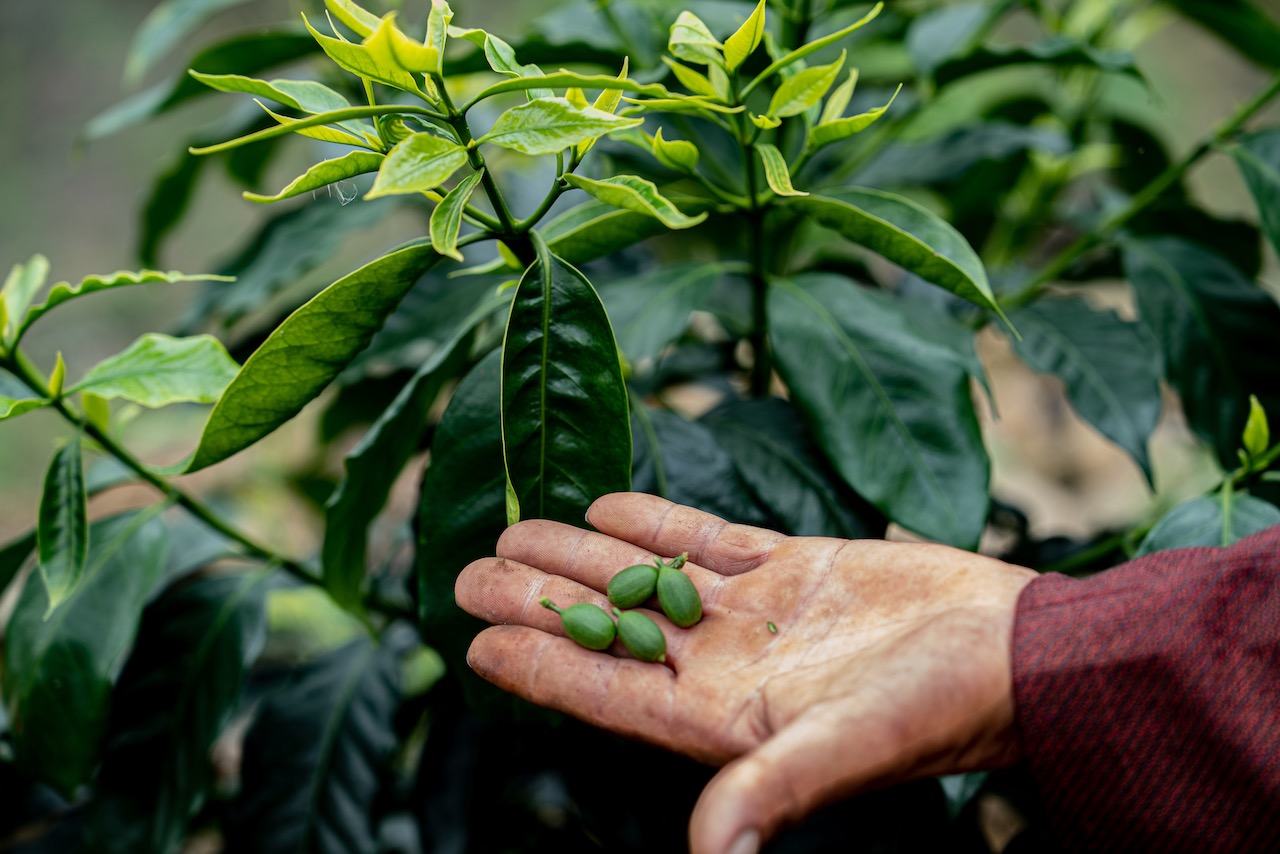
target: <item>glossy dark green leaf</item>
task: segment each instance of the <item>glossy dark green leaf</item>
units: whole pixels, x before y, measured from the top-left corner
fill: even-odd
[[[1165,375],[1177,391],[1191,427],[1213,445],[1222,464],[1233,469],[1238,463],[1236,454],[1249,409],[1249,395],[1256,394],[1268,411],[1280,411],[1280,350],[1275,345],[1276,330],[1280,328],[1280,303],[1220,256],[1196,244],[1175,237],[1154,237],[1126,241],[1123,245],[1124,269],[1134,289],[1142,322],[1155,333],[1163,349]]]
[[[419,438],[427,425],[427,415],[445,383],[453,379],[467,360],[476,323],[490,315],[508,300],[509,295],[488,301],[455,329],[453,336],[435,349],[344,461],[344,476],[325,507],[326,522],[322,558],[325,586],[343,607],[358,608],[366,571],[367,528],[385,503],[395,479],[418,447]]]
[[[1000,312],[989,284],[982,262],[960,233],[933,213],[905,198],[877,190],[850,188],[823,195],[818,194],[786,200],[786,205],[807,215],[818,223],[867,248],[919,276],[981,306]]]
[[[260,651],[266,635],[265,594],[268,572],[212,576],[170,590],[147,608],[134,652],[121,676],[112,704],[111,723],[102,767],[97,782],[98,794],[89,811],[87,837],[90,850],[107,852],[171,851],[184,839],[190,817],[206,798],[214,778],[209,750],[238,706],[244,672]]]
[[[0,547],[0,594],[2,594],[17,575],[29,557],[36,551],[36,534],[34,530],[7,543]]]
[[[240,789],[230,811],[227,842],[229,850],[339,854],[378,850],[373,808],[387,774],[389,761],[397,742],[393,718],[400,704],[400,664],[405,645],[390,637],[380,647],[363,635],[353,642],[307,663],[292,680],[264,698],[245,737]]]
[[[285,320],[246,362],[212,411],[188,470],[196,470],[218,462],[262,439],[291,418],[324,389],[367,344],[417,279],[440,260],[429,243],[418,243],[396,250],[374,261],[329,286]]]
[[[732,458],[736,468],[759,502],[767,508],[782,530],[791,535],[854,538],[878,537],[884,535],[884,519],[844,482],[824,456],[793,406],[778,397],[755,400],[733,400],[712,410],[700,419]]]
[[[1248,495],[1238,494],[1231,499],[1229,514],[1224,514],[1221,496],[1199,497],[1182,503],[1166,514],[1148,534],[1139,547],[1138,556],[1169,549],[1196,547],[1216,547],[1230,544],[1280,523],[1280,509],[1270,503]]]
[[[1131,455],[1152,482],[1147,443],[1156,426],[1161,408],[1162,359],[1158,343],[1143,325],[1122,320],[1111,310],[1096,311],[1080,298],[1045,299],[1016,311],[1011,317],[1023,338],[1012,343],[1017,353],[1034,370],[1060,378],[1077,413]]]
[[[43,585],[37,577],[28,578],[6,629],[3,693],[10,720],[17,764],[29,773],[69,796],[89,775],[97,762],[100,739],[106,727],[111,691],[134,639],[145,602],[163,571],[168,544],[165,529],[154,512],[144,511],[93,524],[90,533],[91,548],[85,574],[75,592],[46,620],[48,601]]]
[[[547,224],[542,232],[552,252],[570,263],[584,263],[641,242],[647,238],[668,232],[668,228],[660,221],[646,214],[616,208],[603,202],[591,200],[556,217]],[[684,210],[692,210],[685,204]]]
[[[1273,128],[1245,136],[1230,150],[1254,198],[1265,232],[1273,247],[1280,253],[1280,129]]]
[[[1256,63],[1267,67],[1280,68],[1280,27],[1272,16],[1250,0],[1165,0],[1166,4],[1177,10],[1219,37],[1235,50]]]
[[[502,420],[505,466],[519,504],[519,518],[543,518],[581,525],[589,504],[600,495],[627,489],[630,483],[631,445],[627,396],[612,327],[596,291],[581,273],[540,244],[539,256],[521,280],[514,297],[503,348]]]
[[[1123,74],[1143,81],[1143,75],[1134,62],[1133,56],[1126,52],[1107,52],[1067,37],[1052,37],[1027,46],[1001,47],[983,47],[965,55],[945,62],[936,68],[934,75],[937,85],[944,86],[963,77],[1008,66],[1033,64],[1058,68],[1085,68],[1100,72]]]
[[[610,280],[599,289],[614,327],[619,347],[635,368],[656,359],[666,345],[681,336],[688,325],[691,313],[705,306],[717,282],[725,273],[723,265],[711,263],[667,265],[632,277]]]
[[[39,569],[45,587],[50,614],[71,595],[82,579],[88,557],[88,536],[87,499],[80,437],[76,437],[55,452],[46,474],[39,510],[37,530]]]
[[[125,65],[125,78],[131,82],[137,82],[154,63],[185,38],[192,34],[207,20],[223,10],[248,2],[248,0],[164,0],[150,11],[135,33]]]
[[[769,297],[770,333],[780,372],[829,460],[847,483],[895,522],[926,537],[965,548],[975,548],[987,516],[989,467],[970,391],[968,366],[954,351],[913,329],[906,308],[838,277],[814,275],[797,281],[775,281]]]

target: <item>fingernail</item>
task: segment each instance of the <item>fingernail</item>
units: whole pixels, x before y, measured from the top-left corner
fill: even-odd
[[[754,829],[749,829],[740,834],[729,847],[725,854],[758,854],[760,847],[760,837],[758,832]]]

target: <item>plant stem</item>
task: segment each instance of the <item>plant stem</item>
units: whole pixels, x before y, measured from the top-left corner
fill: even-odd
[[[1056,280],[1088,252],[1112,238],[1125,225],[1178,181],[1207,154],[1224,141],[1238,132],[1248,120],[1280,94],[1280,75],[1278,75],[1252,99],[1244,104],[1231,116],[1216,128],[1214,132],[1179,161],[1171,165],[1142,189],[1121,209],[1110,216],[1092,231],[1082,235],[1055,256],[1016,293],[1002,302],[1006,308],[1016,308],[1033,300],[1051,283]]]

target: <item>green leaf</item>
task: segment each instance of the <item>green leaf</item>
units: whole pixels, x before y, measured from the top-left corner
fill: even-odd
[[[64,360],[60,350],[56,355],[55,365],[50,375],[49,382],[49,387],[50,395],[55,399],[60,398],[64,392],[66,369]]]
[[[366,199],[374,199],[391,195],[413,193],[432,190],[443,184],[468,161],[467,149],[454,142],[426,133],[415,133],[398,144],[389,152]]]
[[[730,71],[736,70],[759,45],[765,31],[765,8],[766,0],[759,0],[754,10],[741,27],[728,38],[724,45],[725,66]]]
[[[638,126],[643,120],[626,118],[590,107],[574,107],[564,97],[535,100],[508,110],[501,114],[490,131],[478,140],[532,155],[551,154],[617,130]]]
[[[684,10],[670,27],[668,50],[672,56],[698,65],[723,65],[725,60],[721,52],[722,44],[716,40],[702,20],[691,12]]]
[[[516,58],[515,50],[508,43],[497,37],[480,30],[460,31],[457,37],[466,38],[482,46],[485,59],[492,70],[512,78],[536,78],[544,76],[542,70],[535,64],[521,64]],[[554,97],[554,92],[539,85],[528,90],[529,100],[546,97]]]
[[[447,44],[448,34],[454,13],[445,0],[432,0],[426,30],[425,45],[428,51],[435,50],[437,57],[437,62],[434,69],[427,69],[439,74],[442,70],[442,60]]]
[[[73,593],[82,580],[88,558],[89,532],[86,493],[80,437],[76,436],[54,454],[46,474],[38,517],[38,565],[48,601],[47,617]]]
[[[431,240],[435,251],[441,255],[462,262],[464,258],[457,248],[458,236],[464,212],[475,189],[483,178],[484,169],[472,173],[457,184],[433,210],[429,223]]]
[[[716,114],[729,115],[743,112],[746,108],[741,105],[730,107],[703,96],[686,96],[684,97],[660,98],[641,100],[623,97],[623,100],[633,105],[624,112],[628,114],[635,112],[657,112],[692,115],[716,121]]]
[[[291,182],[275,195],[264,195],[245,191],[242,196],[247,200],[262,203],[269,203],[279,201],[321,188],[333,183],[349,179],[358,175],[378,170],[384,160],[384,155],[362,151],[352,151],[340,157],[323,161],[311,167],[301,176]]]
[[[665,264],[654,270],[630,277],[611,280],[599,290],[613,324],[619,347],[632,365],[638,367],[657,358],[665,347],[684,333],[692,312],[705,306],[715,286],[726,271],[721,264]]]
[[[0,593],[5,592],[26,562],[28,557],[35,552],[37,545],[37,532],[32,530],[0,547]]]
[[[663,55],[662,60],[672,71],[680,83],[692,93],[713,98],[718,98],[719,94],[715,87],[707,77],[699,72],[671,59]]]
[[[902,89],[901,84],[890,99],[882,106],[851,117],[843,118],[820,122],[811,129],[808,140],[809,151],[815,151],[829,144],[845,139],[866,129],[877,121],[887,112]]]
[[[930,9],[913,19],[906,35],[905,45],[917,72],[924,78],[931,78],[934,70],[943,63],[975,48],[975,43],[981,40],[980,31],[985,25],[997,23],[992,18],[995,8],[981,0],[975,2],[961,2]]]
[[[1222,39],[1236,51],[1259,65],[1280,69],[1280,28],[1271,15],[1249,0],[1165,0],[1167,4]]]
[[[392,11],[380,20],[378,27],[363,43],[363,47],[379,66],[385,68],[397,68],[410,74],[429,72],[439,72],[441,64],[441,54],[437,48],[428,46],[409,37],[395,25],[396,12]]]
[[[1252,460],[1259,458],[1270,448],[1270,436],[1269,425],[1266,411],[1255,395],[1250,395],[1250,411],[1242,437],[1242,447]]]
[[[318,114],[352,107],[351,103],[344,96],[319,82],[306,80],[300,81],[280,79],[267,81],[236,74],[206,74],[191,69],[191,77],[209,87],[222,92],[250,94],[271,99],[287,107],[311,114]]]
[[[563,178],[571,186],[583,190],[599,200],[616,207],[649,215],[657,219],[670,229],[690,228],[705,220],[707,216],[705,212],[692,216],[685,215],[670,201],[661,195],[653,183],[637,176],[621,175],[598,181],[570,173]]]
[[[140,337],[124,351],[100,362],[89,370],[82,379],[68,390],[68,394],[89,391],[108,399],[125,399],[153,409],[179,402],[214,403],[237,374],[238,367],[217,339],[206,335],[182,338],[149,333]]]
[[[570,263],[581,263],[608,255],[618,250],[641,242],[650,237],[668,232],[668,228],[660,221],[649,215],[621,209],[593,199],[556,217],[541,230],[553,253]]]
[[[417,279],[441,259],[428,244],[418,243],[393,251],[332,284],[286,319],[246,362],[214,407],[187,471],[197,470],[218,462],[257,442],[301,411],[364,348]]]
[[[16,398],[0,395],[0,422],[16,417],[48,405],[48,401],[36,397]]]
[[[884,519],[842,480],[822,453],[795,409],[779,397],[756,400],[734,400],[709,412],[699,420],[711,430],[719,444],[730,454],[738,471],[758,501],[767,508],[787,534],[801,536],[823,536],[856,539],[884,536]]]
[[[503,346],[502,421],[505,467],[524,518],[546,518],[581,526],[588,505],[600,495],[627,489],[630,483],[631,445],[627,395],[613,332],[597,293],[579,271],[553,255],[538,241],[538,259],[527,271],[516,290]]]
[[[624,91],[659,97],[669,97],[673,94],[660,84],[644,84],[626,77],[617,77],[605,74],[588,75],[565,71],[560,71],[550,74],[519,77],[490,85],[477,94],[468,102],[469,106],[496,95],[510,92],[552,87],[561,88],[599,89],[616,92]],[[554,96],[550,93],[539,100],[545,100]],[[608,114],[608,110],[597,110]]]
[[[376,30],[382,19],[350,0],[325,0],[325,6],[334,17],[362,38],[367,38]]]
[[[800,114],[821,102],[838,76],[846,60],[846,52],[842,51],[840,57],[832,64],[805,69],[785,79],[774,92],[767,113],[771,117],[783,118]]]
[[[849,188],[824,195],[812,195],[787,201],[818,223],[867,248],[926,280],[1003,316],[991,290],[982,262],[963,237],[954,228],[931,212],[908,199],[878,190]]]
[[[175,271],[166,272],[151,270],[144,270],[139,272],[121,271],[109,275],[87,277],[74,286],[67,282],[61,282],[53,286],[45,300],[30,309],[19,329],[19,338],[38,320],[45,314],[60,305],[74,299],[101,291],[141,284],[195,282],[200,281],[229,282],[234,280],[226,276],[208,275],[190,275]]]
[[[1280,253],[1280,129],[1272,128],[1244,136],[1229,150],[1254,198],[1264,230],[1273,247]]]
[[[783,69],[841,40],[876,18],[884,8],[884,2],[878,2],[867,14],[853,24],[808,43],[772,62],[743,89],[742,96],[744,98],[759,85]]]
[[[1280,306],[1273,297],[1220,256],[1191,242],[1175,237],[1151,237],[1122,243],[1125,272],[1133,286],[1141,319],[1155,334],[1163,349],[1166,377],[1177,391],[1191,428],[1213,445],[1221,464],[1229,470],[1238,464],[1237,452],[1249,409],[1249,395],[1256,394],[1268,411],[1280,411],[1280,388],[1274,379],[1280,375],[1280,353],[1274,345],[1275,330],[1280,328]]]
[[[1147,444],[1160,416],[1162,361],[1158,343],[1142,325],[1125,321],[1109,310],[1095,311],[1081,298],[1045,299],[1016,311],[1010,319],[1022,333],[1022,340],[1012,342],[1017,353],[1034,370],[1060,378],[1077,413],[1136,460],[1151,484],[1152,476]]]
[[[0,305],[3,309],[4,321],[0,325],[0,344],[12,346],[21,336],[28,310],[36,295],[43,286],[49,272],[49,262],[44,256],[36,254],[25,264],[14,265],[0,289]]]
[[[1068,37],[1051,37],[1025,47],[983,47],[963,56],[944,62],[934,70],[934,80],[940,88],[964,77],[995,69],[1027,64],[1041,65],[1056,68],[1084,68],[1105,73],[1123,74],[1141,81],[1146,80],[1135,64],[1133,56],[1126,52],[1106,52]]]
[[[395,479],[417,449],[430,410],[445,384],[456,377],[468,358],[475,325],[509,300],[509,295],[487,301],[455,329],[453,336],[434,350],[344,461],[344,475],[325,506],[325,533],[322,556],[325,585],[338,603],[351,610],[359,608],[367,561],[367,528],[386,502]]]
[[[292,133],[302,137],[340,145],[347,145],[373,149],[378,147],[365,134],[376,138],[373,128],[365,128],[358,134],[349,130],[356,122],[334,120],[334,115],[350,115],[354,112],[359,112],[363,108],[352,108],[333,114],[320,114],[312,120],[298,120],[276,113],[259,102],[259,106],[277,123],[277,127],[261,130],[227,141],[188,148],[189,152],[195,155],[215,153],[242,147],[248,143],[280,138]],[[326,126],[325,122],[333,122],[334,126]]]
[[[686,140],[667,140],[662,137],[662,130],[660,126],[655,132],[651,149],[655,158],[670,168],[691,174],[695,172],[699,158],[699,151],[694,144]]]
[[[774,145],[767,143],[759,143],[756,147],[763,165],[767,183],[776,195],[783,196],[805,196],[810,194],[795,190],[791,182],[791,177],[788,165],[781,152]]]
[[[851,100],[859,78],[859,72],[857,68],[851,68],[848,73],[846,80],[833,92],[824,105],[818,123],[820,125],[835,121],[842,118]]]
[[[211,17],[224,10],[249,2],[249,0],[166,0],[152,9],[137,30],[129,50],[125,65],[125,81],[132,83],[139,81],[154,62],[184,39],[192,34]]]
[[[770,130],[781,126],[781,119],[749,113],[749,118],[754,125],[763,130]]]
[[[91,528],[89,558],[81,585],[47,620],[48,602],[44,584],[34,577],[27,580],[6,630],[3,690],[18,767],[70,797],[97,765],[99,744],[108,720],[111,691],[133,642],[144,603],[163,572],[167,548],[166,532],[154,509],[95,523]]]
[[[1162,518],[1144,539],[1135,556],[1141,556],[1168,549],[1198,547],[1216,547],[1230,544],[1280,523],[1280,508],[1263,500],[1239,493],[1232,499],[1229,520],[1224,520],[1223,504],[1219,497],[1198,497],[1180,504]],[[1230,534],[1224,543],[1224,530]]]
[[[379,850],[375,821],[375,805],[389,775],[390,761],[397,745],[395,715],[401,704],[400,665],[405,648],[397,636],[379,645],[365,636],[306,664],[292,679],[263,698],[246,735],[239,790],[230,807],[226,829],[228,851],[358,852]]]
[[[325,36],[312,27],[304,13],[303,18],[305,25],[317,43],[330,59],[345,70],[362,78],[381,83],[390,87],[415,94],[425,100],[431,100],[419,85],[417,78],[397,65],[392,64],[377,49],[377,45],[372,48]]]
[[[114,695],[108,744],[98,779],[98,793],[88,814],[88,849],[105,852],[172,851],[185,837],[189,820],[208,795],[214,776],[208,752],[239,706],[243,675],[261,649],[266,633],[264,598],[268,571],[209,577],[172,589],[147,608],[135,648]]]
[[[989,466],[971,396],[967,366],[952,350],[915,330],[900,305],[839,277],[816,275],[797,281],[778,281],[771,286],[768,306],[771,340],[781,372],[797,404],[832,464],[849,485],[894,521],[923,536],[964,548],[976,548],[987,517]]]

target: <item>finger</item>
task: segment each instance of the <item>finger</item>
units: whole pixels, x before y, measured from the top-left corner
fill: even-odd
[[[563,635],[559,615],[539,604],[544,596],[562,608],[581,602],[596,604],[608,611],[609,605],[606,598],[598,592],[571,579],[548,573],[506,558],[488,558],[474,561],[460,573],[455,583],[455,597],[459,605],[470,614],[491,623],[523,625]]]
[[[674,673],[668,668],[586,650],[571,641],[525,627],[501,626],[483,630],[473,641],[468,654],[468,663],[483,678],[536,704],[552,708],[613,732],[690,753],[697,745],[688,743],[692,735],[686,728],[671,726],[675,716],[676,686]]]
[[[723,575],[735,575],[754,569],[766,559],[774,546],[787,537],[779,533],[749,526],[733,524],[711,514],[673,503],[659,497],[638,493],[616,493],[599,498],[588,511],[587,520],[601,532],[665,556],[688,552],[691,562]]]

